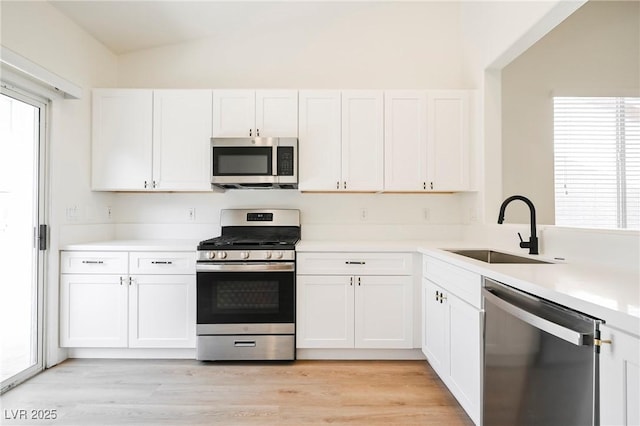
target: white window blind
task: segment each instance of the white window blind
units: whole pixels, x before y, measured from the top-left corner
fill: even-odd
[[[615,228],[640,229],[640,98],[622,97],[554,97],[555,209],[556,225],[601,228]]]

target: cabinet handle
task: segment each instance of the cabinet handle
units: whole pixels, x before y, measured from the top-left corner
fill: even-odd
[[[151,264],[158,264],[171,265],[172,263],[172,261],[152,261]]]
[[[361,277],[358,277],[358,286],[361,286]]]
[[[249,131],[249,135],[251,138],[252,134],[252,129],[250,129]]]
[[[340,185],[338,180],[336,183],[336,189],[340,189]]]
[[[132,277],[128,277],[128,282],[130,287],[131,286],[133,282],[133,278]]]
[[[120,285],[122,286],[124,281],[124,277],[120,276],[122,277],[119,277],[120,281]]]
[[[148,183],[145,179],[144,184],[144,188],[147,189],[148,187]]]
[[[604,345],[602,344],[611,344],[614,342],[610,339],[594,339],[594,346],[598,346],[597,347]]]
[[[343,183],[343,189],[347,190],[345,189],[347,189],[347,185],[345,180]]]
[[[260,136],[259,131],[259,129],[256,129],[256,136],[259,137]]]
[[[430,182],[430,189],[433,190],[434,188],[433,182]]]
[[[426,190],[427,189],[426,186],[426,182],[423,182],[423,189]]]
[[[345,264],[350,265],[364,265],[367,263],[364,261],[346,261]]]
[[[104,261],[99,260],[95,261],[89,260],[83,260],[82,263],[85,264],[104,264]]]
[[[155,188],[153,189],[157,188],[157,184],[155,180],[153,181],[152,182],[152,188]]]
[[[350,277],[350,286],[353,286],[353,277]]]

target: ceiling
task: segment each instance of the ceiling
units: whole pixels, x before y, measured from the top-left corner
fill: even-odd
[[[207,37],[221,37],[237,31],[254,31],[259,34],[260,28],[304,22],[310,19],[330,19],[372,6],[375,2],[295,1],[274,2],[270,1],[228,1],[206,0],[195,1],[185,0],[129,0],[125,1],[107,0],[48,0],[51,4],[102,43],[114,53],[119,54]]]

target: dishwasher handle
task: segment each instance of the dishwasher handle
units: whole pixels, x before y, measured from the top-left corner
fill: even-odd
[[[548,320],[510,303],[503,299],[487,288],[483,288],[482,292],[485,299],[496,306],[532,326],[573,344],[577,346],[593,346],[593,334],[575,330]]]

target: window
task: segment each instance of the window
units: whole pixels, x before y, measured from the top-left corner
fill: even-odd
[[[602,228],[640,229],[640,98],[630,97],[554,97],[555,216],[557,225]]]

